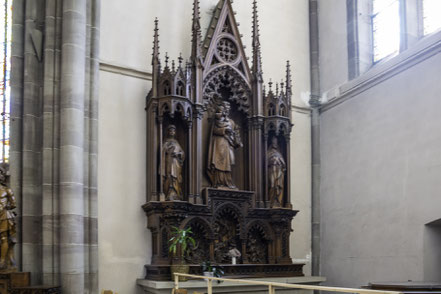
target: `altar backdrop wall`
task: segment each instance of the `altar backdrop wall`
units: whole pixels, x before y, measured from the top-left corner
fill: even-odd
[[[439,223],[430,223],[441,218],[441,198],[439,194],[441,189],[441,117],[440,113],[441,105],[441,32],[436,33],[417,43],[397,57],[379,64],[355,81],[348,82],[348,69],[345,1],[320,0],[319,4],[320,26],[320,64],[323,99],[339,98],[349,99],[334,107],[324,106],[321,117],[321,275],[326,276],[328,285],[351,287],[359,287],[373,281],[400,281],[441,280],[441,261],[440,257],[441,239]],[[426,50],[418,60],[416,53],[419,49]],[[355,90],[350,94],[338,93],[347,90]],[[386,77],[380,74],[390,70]],[[392,64],[402,64],[398,69]]]
[[[143,266],[151,261],[150,233],[146,228],[146,218],[140,206],[145,203],[145,164],[146,128],[145,97],[151,86],[149,79],[153,36],[153,21],[156,16],[159,20],[161,57],[164,58],[166,50],[175,60],[181,51],[185,59],[190,55],[190,34],[193,0],[104,0],[101,9],[101,39],[100,43],[101,69],[100,73],[99,134],[98,199],[99,289],[110,289],[119,293],[141,293],[136,287],[136,279],[144,276]],[[294,218],[291,246],[291,255],[295,261],[305,261],[305,275],[310,274],[311,230],[310,200],[311,196],[310,114],[304,102],[308,100],[310,87],[309,72],[309,12],[307,0],[260,0],[259,11],[264,78],[267,83],[271,77],[275,83],[285,78],[285,62],[291,60],[294,86],[292,120],[295,125],[292,134],[292,184],[291,203],[301,212]],[[233,3],[248,56],[251,57],[251,24],[252,0],[240,0]],[[201,22],[204,36],[217,0],[201,0]]]

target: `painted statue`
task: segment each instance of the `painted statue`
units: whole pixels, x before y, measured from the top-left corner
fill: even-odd
[[[183,166],[185,158],[185,153],[176,139],[176,128],[174,125],[170,125],[167,129],[167,137],[163,143],[162,152],[162,158],[163,162],[162,164],[161,175],[163,178],[163,191],[168,201],[183,200],[183,193],[182,189],[183,179]]]
[[[282,155],[279,150],[278,145],[277,137],[273,137],[269,149],[267,153],[268,173],[269,194],[270,206],[276,208],[283,207],[284,187],[284,180],[286,168],[286,164],[284,159]]]
[[[14,257],[14,247],[17,241],[16,238],[16,226],[15,217],[16,213],[12,210],[16,208],[15,198],[11,189],[7,185],[7,175],[6,168],[0,166],[0,270],[5,271],[16,271],[16,263]]]
[[[212,185],[216,188],[237,189],[233,182],[232,175],[232,168],[235,164],[235,157],[234,150],[243,146],[240,136],[240,130],[233,120],[229,118],[230,108],[230,104],[227,102],[223,102],[217,106],[216,112],[214,116],[214,121],[211,134],[208,157],[208,172]]]

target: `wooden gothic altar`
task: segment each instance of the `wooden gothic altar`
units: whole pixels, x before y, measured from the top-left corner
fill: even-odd
[[[291,227],[291,221],[298,211],[292,209],[290,201],[290,134],[292,126],[290,119],[290,104],[292,91],[290,65],[286,65],[286,80],[274,87],[271,82],[266,92],[263,85],[257,5],[253,2],[253,44],[252,68],[249,67],[230,0],[220,0],[216,8],[204,41],[201,35],[199,3],[195,0],[193,6],[192,39],[191,58],[184,64],[181,56],[176,63],[166,55],[162,63],[159,57],[158,19],[155,24],[152,66],[153,70],[152,88],[147,97],[147,202],[143,207],[148,219],[148,226],[152,234],[152,260],[150,265],[146,265],[147,279],[170,280],[170,266],[173,262],[168,250],[168,242],[172,226],[183,228],[191,227],[196,244],[185,259],[190,266],[190,272],[200,274],[200,262],[207,261],[223,265],[227,276],[255,277],[282,276],[301,276],[303,264],[293,264],[289,254]],[[235,248],[242,253],[237,265],[232,265],[227,251]]]

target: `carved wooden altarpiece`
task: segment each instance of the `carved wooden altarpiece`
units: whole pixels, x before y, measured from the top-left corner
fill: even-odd
[[[291,221],[298,211],[292,209],[289,196],[290,186],[290,134],[292,126],[290,119],[290,104],[292,89],[289,62],[286,67],[286,80],[274,88],[270,82],[268,93],[264,90],[262,74],[257,5],[253,2],[253,63],[249,67],[230,0],[222,0],[218,3],[204,41],[201,35],[199,3],[195,0],[193,8],[191,59],[184,64],[181,56],[175,64],[166,56],[163,68],[159,56],[158,20],[155,21],[152,89],[147,97],[147,202],[143,207],[148,219],[148,227],[152,233],[152,265],[146,265],[147,279],[170,280],[170,266],[173,262],[168,250],[168,242],[173,225],[182,228],[191,227],[197,244],[186,258],[191,273],[200,273],[200,262],[207,261],[224,265],[227,276],[253,277],[282,276],[301,276],[303,264],[294,264],[289,256]],[[238,249],[242,255],[237,265],[232,265],[227,253],[234,248]]]

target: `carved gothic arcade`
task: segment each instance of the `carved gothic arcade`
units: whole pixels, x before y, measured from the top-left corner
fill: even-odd
[[[182,228],[191,227],[197,244],[185,259],[191,266],[190,273],[199,273],[199,265],[203,260],[225,265],[226,276],[302,276],[302,264],[293,264],[289,254],[289,238],[291,231],[291,221],[298,211],[292,209],[290,201],[290,134],[292,126],[290,119],[290,104],[292,92],[290,65],[286,64],[286,80],[265,90],[263,83],[257,10],[256,1],[253,5],[253,55],[251,69],[247,61],[230,0],[220,0],[215,11],[206,36],[202,41],[199,17],[199,2],[195,0],[193,10],[191,58],[185,64],[182,57],[170,62],[168,55],[160,61],[158,19],[155,24],[152,67],[153,71],[152,89],[147,97],[147,202],[143,207],[148,218],[148,227],[152,233],[152,265],[146,265],[148,279],[166,280],[170,278],[170,266],[173,262],[168,250],[171,227],[176,226]],[[242,254],[238,265],[226,265],[232,262],[226,253],[236,247]]]

